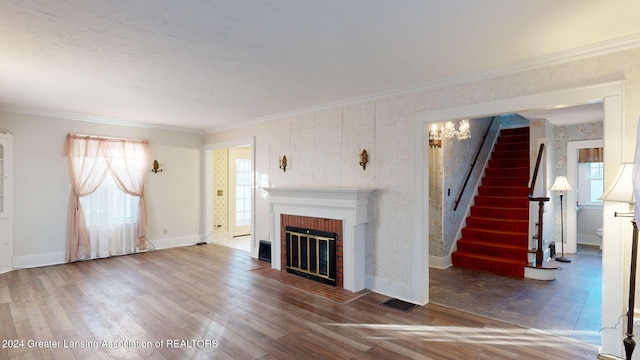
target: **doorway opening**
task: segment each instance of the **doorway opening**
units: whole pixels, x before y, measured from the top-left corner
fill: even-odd
[[[414,125],[414,154],[415,158],[414,185],[414,207],[413,252],[412,297],[416,303],[429,303],[429,264],[438,262],[429,252],[429,243],[423,239],[429,230],[429,210],[427,205],[430,199],[427,191],[429,184],[428,170],[429,162],[424,127],[425,123],[441,122],[450,120],[524,111],[531,109],[549,109],[602,102],[604,106],[604,142],[610,144],[620,144],[620,138],[624,138],[623,103],[623,81],[603,84],[512,98],[427,111],[416,114]],[[616,242],[606,243],[607,251],[602,253],[602,277],[608,280],[602,284],[602,324],[615,323],[623,311],[623,271],[619,265],[623,253],[622,245]],[[622,339],[622,331],[609,327],[601,330],[601,348],[603,352],[619,353]],[[615,220],[613,214],[618,208],[617,204],[605,202],[603,232],[605,238],[621,236],[619,221]],[[607,167],[604,174],[605,185],[613,180],[614,174],[612,168],[623,162],[623,146],[609,146],[604,156]]]
[[[558,256],[561,248],[561,214],[558,195],[548,190],[556,175],[567,175],[572,189],[567,192],[572,198],[564,202],[565,215],[574,212],[572,247],[566,246],[569,238],[565,236],[564,253],[573,261],[568,264],[561,264],[554,281],[529,280],[485,273],[460,267],[454,268],[432,268],[430,276],[431,292],[431,301],[438,304],[491,317],[530,328],[540,329],[595,345],[601,345],[600,330],[602,326],[602,250],[586,235],[588,227],[592,227],[593,238],[596,238],[596,227],[602,228],[602,203],[598,204],[596,199],[602,194],[604,169],[601,149],[579,157],[581,148],[600,149],[604,146],[603,135],[603,103],[590,104],[543,110],[517,112],[531,123],[530,153],[526,156],[533,162],[537,153],[536,143],[544,142],[546,146],[543,153],[545,160],[541,168],[535,193],[539,196],[549,196],[552,200],[545,205],[544,228],[544,243],[554,243]],[[436,223],[440,215],[438,211],[430,217],[429,225]],[[445,175],[453,170],[445,166],[441,171]],[[468,302],[470,296],[476,299],[492,300]],[[535,219],[537,214],[537,209],[531,213]],[[576,247],[576,232],[580,246]],[[576,211],[578,223],[576,227]]]
[[[207,145],[204,150],[204,167],[205,171],[204,182],[205,188],[204,221],[207,233],[211,233],[211,242],[245,252],[255,257],[257,253],[254,236],[255,196],[254,146],[252,141],[242,141],[237,143],[214,145]]]
[[[577,191],[567,192],[567,204],[576,205],[567,207],[567,233],[566,245],[570,252],[575,252],[579,244],[603,246],[600,238],[603,226],[603,203],[597,200],[595,193],[600,192],[598,196],[602,194],[602,190],[604,183],[602,179],[605,171],[603,162],[587,162],[580,158],[580,152],[589,149],[602,149],[604,144],[602,139],[574,141],[567,143],[567,181]],[[598,187],[592,191],[591,187]],[[589,186],[592,181],[594,186]],[[599,174],[603,176],[598,178]]]

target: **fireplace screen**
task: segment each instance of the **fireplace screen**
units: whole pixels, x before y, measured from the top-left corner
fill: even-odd
[[[291,273],[331,285],[336,285],[336,254],[335,233],[325,232],[307,229],[292,227],[286,227],[286,244],[287,272]]]

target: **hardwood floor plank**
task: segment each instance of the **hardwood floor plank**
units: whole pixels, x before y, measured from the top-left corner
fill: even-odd
[[[550,353],[558,359],[596,359],[597,349],[593,346],[552,336],[484,317],[430,304],[407,313],[379,305],[390,298],[379,294],[370,293],[348,303],[342,304],[265,278],[250,271],[266,265],[244,254],[215,245],[205,245],[172,249],[37,269],[24,269],[0,275],[0,338],[9,337],[26,340],[89,343],[116,342],[114,346],[97,347],[0,349],[0,359],[225,359],[519,359],[547,359]]]

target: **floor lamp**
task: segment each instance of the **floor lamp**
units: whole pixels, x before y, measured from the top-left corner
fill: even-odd
[[[561,248],[562,253],[560,257],[556,257],[555,260],[559,262],[570,262],[572,261],[564,256],[564,228],[563,205],[563,196],[565,191],[573,190],[565,176],[557,176],[550,190],[558,193],[560,199],[561,221]]]
[[[625,163],[620,168],[613,183],[599,199],[599,200],[629,203],[629,213],[624,213],[614,212],[615,217],[630,217],[633,229],[630,270],[627,321],[626,337],[623,341],[627,360],[631,360],[634,349],[636,344],[633,338],[634,307],[635,297],[636,269],[638,241],[638,230],[633,211],[634,202],[633,181],[633,163]]]

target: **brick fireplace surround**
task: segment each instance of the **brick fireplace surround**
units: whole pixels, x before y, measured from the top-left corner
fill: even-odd
[[[272,256],[272,268],[280,270],[287,266],[284,256],[282,232],[285,226],[294,226],[308,228],[314,228],[303,224],[309,224],[322,227],[316,230],[340,233],[342,240],[342,261],[337,260],[338,266],[342,265],[342,288],[354,292],[365,289],[365,240],[366,226],[369,222],[372,189],[334,188],[277,188],[261,188],[269,193],[271,227],[270,233]],[[297,225],[284,223],[296,218],[303,223]],[[340,231],[335,231],[335,227],[338,222],[342,224]],[[333,230],[321,228],[327,226]]]
[[[281,270],[286,272],[286,266],[287,262],[286,255],[286,227],[289,226],[326,232],[335,233],[336,255],[336,287],[344,288],[343,279],[343,238],[342,234],[343,226],[341,220],[309,217],[294,215],[288,215],[282,214],[280,223],[281,257]]]

